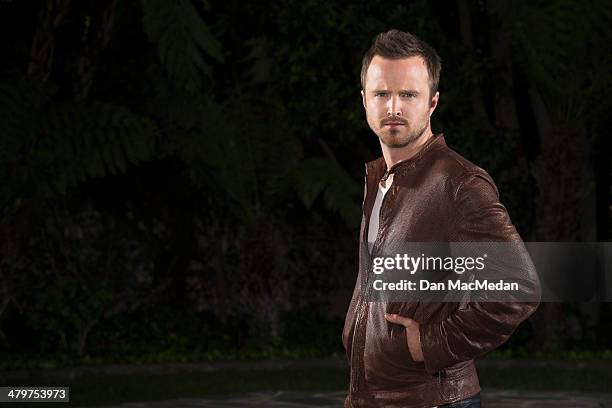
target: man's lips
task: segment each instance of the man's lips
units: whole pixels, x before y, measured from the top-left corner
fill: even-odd
[[[394,122],[390,123],[385,124],[385,126],[396,126],[405,125],[404,123]]]

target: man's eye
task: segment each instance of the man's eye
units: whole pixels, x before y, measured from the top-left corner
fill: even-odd
[[[381,96],[385,96],[388,94],[384,93],[375,93],[375,96],[378,96],[376,97]]]
[[[403,96],[410,97],[416,97],[416,94],[412,93],[404,93]]]

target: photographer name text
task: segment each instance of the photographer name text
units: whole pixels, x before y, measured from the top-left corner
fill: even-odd
[[[386,282],[380,279],[373,281],[373,286],[374,290],[381,291],[389,290],[394,291],[398,290],[403,291],[454,291],[475,291],[479,290],[498,291],[519,291],[519,286],[517,282],[508,282],[501,280],[497,281],[481,280],[475,280],[471,282],[464,282],[457,280],[449,280],[446,282],[433,282],[423,279],[419,280],[418,282],[406,280],[401,280],[397,282]]]

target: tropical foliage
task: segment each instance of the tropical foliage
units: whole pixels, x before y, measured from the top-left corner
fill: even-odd
[[[525,240],[610,240],[610,146],[603,132],[609,120],[611,8],[604,0],[579,3],[560,0],[513,2],[430,1],[338,3],[315,0],[278,2],[274,4],[177,0],[77,2],[73,0],[3,1],[0,73],[0,210],[0,337],[3,352],[29,355],[122,356],[170,350],[210,356],[288,353],[295,348],[305,355],[342,353],[339,334],[354,281],[364,162],[379,156],[379,147],[364,119],[359,92],[360,61],[373,36],[389,27],[412,31],[432,44],[443,58],[440,104],[434,115],[434,131],[444,131],[448,144],[489,171],[498,184],[504,202]],[[560,306],[524,326],[510,347],[516,348],[538,341],[569,348],[578,339],[587,339],[589,347],[600,348],[610,309],[601,305],[596,323],[588,323],[581,308],[564,308],[583,327],[573,339],[554,336]],[[586,218],[588,205],[595,209],[597,220]]]

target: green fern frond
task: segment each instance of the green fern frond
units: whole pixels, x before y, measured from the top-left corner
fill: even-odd
[[[127,171],[127,162],[134,164],[153,159],[155,152],[151,147],[157,132],[157,126],[150,119],[130,111],[126,108],[108,103],[96,102],[86,106],[54,105],[40,113],[40,119],[33,132],[26,138],[30,140],[38,134],[41,139],[27,155],[24,164],[28,170],[28,179],[35,191],[40,191],[46,194],[63,194],[68,187],[73,187],[86,180],[111,174],[116,174]],[[5,134],[4,139],[10,139],[16,135]],[[132,149],[135,144],[145,147],[138,149]]]
[[[205,60],[203,55],[223,63],[224,59],[220,43],[216,40],[190,0],[142,0],[144,28],[151,42],[157,44],[160,61],[167,71],[169,77],[181,87],[191,92],[200,89],[204,79],[212,77],[212,68]]]

